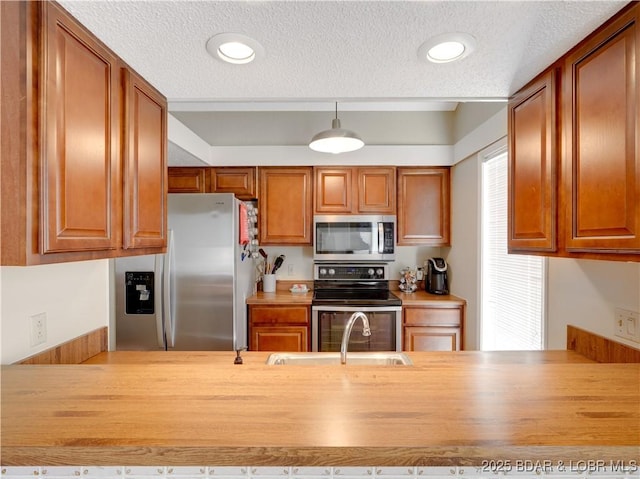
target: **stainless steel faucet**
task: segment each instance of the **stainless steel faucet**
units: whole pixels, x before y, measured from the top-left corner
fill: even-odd
[[[368,317],[362,312],[356,312],[352,314],[347,323],[344,331],[341,346],[341,364],[346,364],[347,356],[348,345],[351,332],[356,319],[361,318],[363,323],[363,328],[362,335],[366,337],[367,336],[371,336],[371,332]]]

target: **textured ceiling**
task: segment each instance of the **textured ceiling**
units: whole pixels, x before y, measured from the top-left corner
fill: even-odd
[[[61,4],[168,98],[171,113],[211,145],[303,145],[318,131],[329,128],[335,101],[340,101],[340,117],[344,128],[356,129],[368,144],[440,144],[453,134],[434,129],[434,117],[441,117],[444,125],[451,125],[456,102],[504,100],[624,6],[625,1],[303,1],[256,1],[60,0]],[[230,65],[210,57],[204,46],[211,35],[233,31],[253,37],[263,45],[266,54],[249,65]],[[426,39],[445,32],[464,32],[476,37],[476,51],[458,63],[432,64],[418,59],[417,50]]]
[[[213,100],[390,99],[447,98],[458,99],[503,98],[516,90],[622,7],[627,2],[615,1],[306,1],[93,1],[62,0],[61,4],[171,100]],[[248,65],[230,65],[211,58],[204,47],[209,37],[221,32],[239,32],[257,39],[265,48],[265,56]],[[426,39],[438,34],[458,31],[473,35],[478,40],[475,52],[457,64],[429,64],[418,59],[417,49]]]

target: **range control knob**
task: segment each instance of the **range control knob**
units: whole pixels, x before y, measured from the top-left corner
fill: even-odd
[[[329,275],[335,275],[335,269],[331,268],[328,271]]]
[[[367,273],[369,276],[373,276],[375,271],[373,271],[375,270],[371,268],[369,269],[368,269]]]
[[[319,274],[322,276],[326,275],[327,274],[327,270],[324,268],[320,268],[319,270]]]
[[[377,268],[376,275],[379,277],[383,277],[384,272],[383,269],[379,268],[378,270]]]

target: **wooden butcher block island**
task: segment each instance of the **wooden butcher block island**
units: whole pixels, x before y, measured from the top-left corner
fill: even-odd
[[[640,364],[597,364],[571,351],[515,353],[462,352],[454,353],[408,353],[414,366],[266,366],[267,353],[243,353],[244,365],[234,365],[234,352],[103,353],[81,365],[17,365],[2,367],[1,465],[172,465],[331,466],[364,465],[393,466],[482,465],[483,461],[510,460],[567,461],[575,460],[640,461]]]

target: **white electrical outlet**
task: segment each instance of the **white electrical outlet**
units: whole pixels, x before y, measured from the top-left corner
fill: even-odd
[[[46,326],[46,313],[43,312],[35,315],[31,316],[31,327],[30,342],[31,346],[36,346],[46,342],[47,335]]]
[[[620,308],[615,308],[615,335],[626,339],[640,343],[640,313]]]

